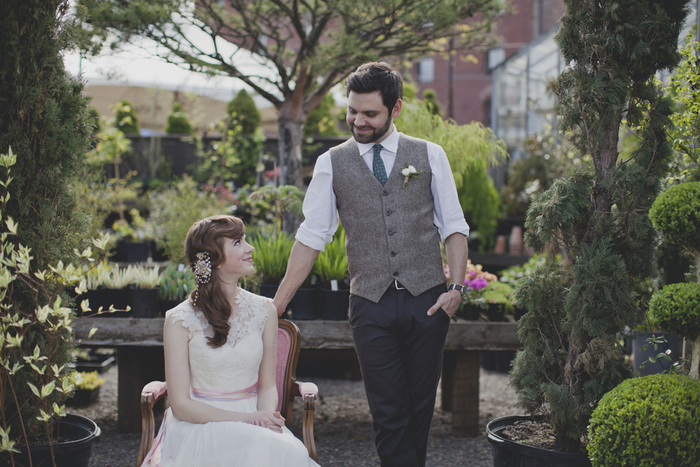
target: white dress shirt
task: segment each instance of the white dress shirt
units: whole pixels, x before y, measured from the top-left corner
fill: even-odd
[[[329,150],[317,158],[312,178],[303,203],[303,211],[305,219],[297,231],[296,239],[303,244],[318,251],[324,251],[325,244],[331,242],[338,225],[337,201],[333,188],[333,173]],[[468,237],[469,227],[465,220],[459,201],[454,180],[448,159],[441,146],[427,141],[427,151],[432,174],[431,189],[434,200],[434,223],[438,229],[443,240],[455,233],[461,233]],[[382,148],[380,155],[385,166],[386,173],[391,174],[396,157],[399,141],[399,133],[393,125],[389,136],[381,142]],[[375,143],[361,143],[357,142],[359,153],[371,171],[373,166],[373,147]]]

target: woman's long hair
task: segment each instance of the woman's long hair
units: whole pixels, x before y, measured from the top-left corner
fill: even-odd
[[[226,343],[230,327],[229,321],[231,314],[231,307],[222,290],[218,276],[218,267],[225,260],[223,249],[225,239],[242,239],[245,233],[245,226],[242,220],[235,217],[226,215],[216,215],[197,221],[190,229],[185,240],[185,256],[189,266],[194,270],[198,252],[206,252],[210,255],[211,271],[210,280],[205,284],[198,284],[197,289],[190,294],[190,302],[203,312],[214,331],[213,337],[207,337],[210,346],[217,348]]]

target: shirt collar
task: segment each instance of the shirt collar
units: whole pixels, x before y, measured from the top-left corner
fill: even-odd
[[[392,123],[392,131],[386,139],[380,143],[384,149],[391,152],[395,155],[397,153],[399,141],[399,134],[395,126]],[[366,153],[372,149],[375,143],[364,143],[356,142],[360,155],[362,155]]]

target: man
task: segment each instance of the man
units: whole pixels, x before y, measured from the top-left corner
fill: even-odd
[[[469,230],[460,207],[452,174],[444,151],[437,145],[398,133],[392,122],[401,112],[403,86],[401,76],[387,64],[373,62],[361,66],[345,80],[348,103],[346,119],[354,137],[319,157],[304,202],[305,221],[298,230],[286,274],[274,300],[280,315],[310,270],[319,253],[332,238],[340,219],[347,233],[347,251],[350,279],[350,324],[376,433],[375,442],[382,466],[408,467],[425,465],[427,444],[441,368],[445,340],[451,318],[461,300],[468,252],[466,240]],[[452,283],[448,289],[442,263],[439,234],[444,239]]]

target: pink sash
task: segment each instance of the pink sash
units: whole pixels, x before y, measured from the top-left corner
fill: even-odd
[[[230,392],[222,392],[209,390],[190,388],[191,395],[196,399],[212,401],[230,401],[248,399],[257,396],[257,382],[248,388]],[[161,467],[161,455],[162,445],[165,435],[166,420],[170,410],[169,408],[165,413],[158,433],[152,445],[141,466],[142,467]]]

